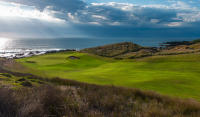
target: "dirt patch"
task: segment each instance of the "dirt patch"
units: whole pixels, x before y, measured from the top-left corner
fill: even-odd
[[[26,61],[26,63],[37,63],[34,61]]]
[[[68,59],[73,59],[71,60],[80,59],[80,57],[73,56],[69,56]]]

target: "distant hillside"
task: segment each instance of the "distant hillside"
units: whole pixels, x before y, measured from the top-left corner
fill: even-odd
[[[80,51],[82,52],[89,53],[101,56],[107,57],[111,57],[119,59],[127,58],[131,59],[135,58],[139,58],[148,56],[161,55],[171,55],[180,54],[193,53],[200,52],[200,39],[198,40],[191,41],[173,42],[167,42],[163,44],[162,43],[162,48],[150,47],[143,47],[139,45],[130,42],[126,42],[113,44],[102,46],[90,48],[84,49]]]
[[[164,49],[161,49],[163,50],[155,54],[158,55],[167,55],[176,54],[180,54],[195,53],[200,52],[200,39],[192,41],[190,41],[173,42],[167,42],[162,45],[163,47],[164,45]]]
[[[195,44],[200,43],[200,39],[195,39],[197,40],[189,41],[178,41],[166,42],[162,44],[161,45],[161,46],[168,47],[173,47],[181,45],[191,45]]]
[[[106,57],[123,58],[132,58],[144,56],[149,56],[158,51],[157,50],[156,48],[151,48],[143,47],[139,45],[129,42],[122,42],[124,43],[119,43],[113,44],[102,46],[90,48],[84,49],[80,51],[83,52],[84,52],[93,54]]]

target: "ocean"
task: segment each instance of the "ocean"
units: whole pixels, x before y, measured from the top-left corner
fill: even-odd
[[[79,50],[85,48],[93,47],[102,45],[115,43],[122,42],[131,42],[144,46],[158,47],[161,44],[165,42],[174,41],[189,41],[193,39],[185,39],[181,38],[177,39],[170,38],[172,39],[163,39],[139,38],[123,38],[118,39],[106,38],[101,39],[87,38],[66,38],[46,39],[16,39],[0,38],[0,57],[3,57],[12,58],[17,56],[20,57],[35,55],[43,54],[47,52],[48,51],[57,51],[67,49],[74,49]]]

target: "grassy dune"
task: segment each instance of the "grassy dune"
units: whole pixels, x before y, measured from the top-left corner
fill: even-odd
[[[198,54],[172,55],[174,56],[155,56],[132,60],[113,60],[115,59],[101,57],[84,53],[74,52],[61,52],[63,53],[46,54],[46,55],[30,57],[28,58],[18,59],[17,62],[22,63],[24,66],[29,68],[30,72],[36,75],[48,77],[57,77],[91,83],[105,85],[112,85],[130,87],[156,91],[163,94],[167,94],[173,96],[177,96],[185,98],[194,98],[200,100],[200,55]],[[74,56],[81,58],[79,59],[72,59],[67,57]]]

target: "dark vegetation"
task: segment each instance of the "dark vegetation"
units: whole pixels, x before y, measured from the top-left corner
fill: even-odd
[[[132,89],[120,87],[108,86],[102,86],[94,85],[68,80],[58,78],[54,78],[48,79],[28,74],[13,72],[4,69],[0,69],[0,73],[6,74],[8,76],[23,77],[17,80],[19,82],[26,82],[32,79],[42,82],[41,84],[36,86],[32,85],[27,87],[26,85],[16,89],[5,87],[0,88],[0,117],[200,117],[200,103],[193,100],[186,100],[164,96],[158,94],[153,92],[147,91],[141,91],[137,89]]]
[[[198,40],[190,41],[178,41],[166,42],[160,45],[166,48],[167,47],[172,47],[182,45],[189,45],[196,44],[200,42],[200,39],[196,39]]]
[[[57,50],[59,51],[55,50],[51,51],[47,51],[46,54],[50,54],[60,52],[72,52],[77,50],[74,49],[67,49],[63,50]]]

